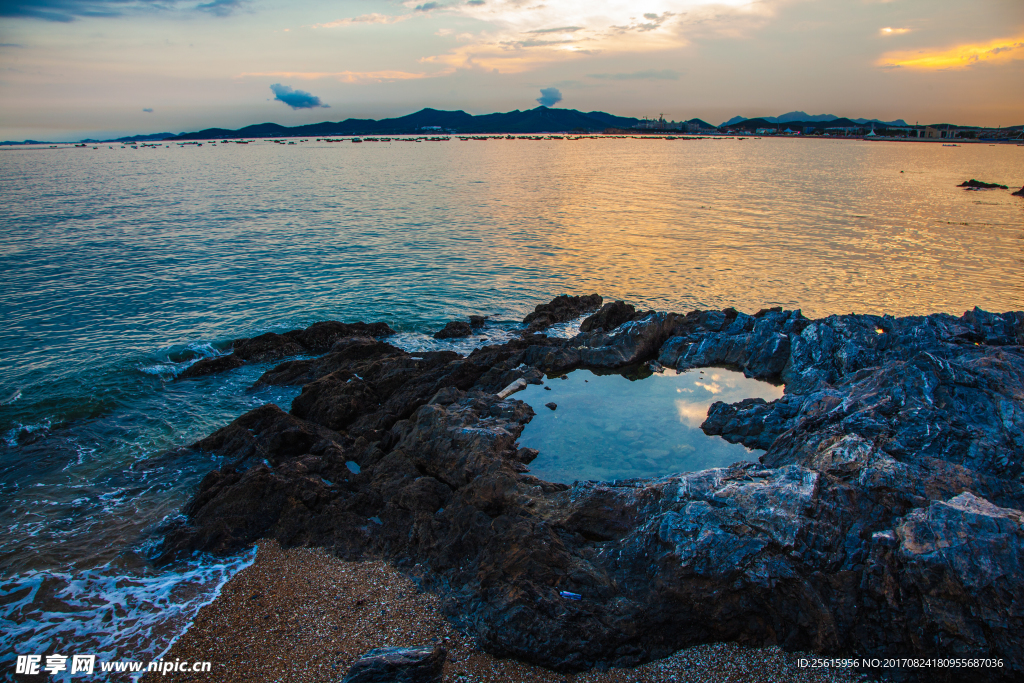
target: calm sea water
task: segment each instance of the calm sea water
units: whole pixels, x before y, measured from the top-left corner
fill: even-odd
[[[543,385],[531,385],[515,396],[531,405],[536,414],[521,433],[520,446],[538,449],[539,455],[530,465],[532,474],[546,480],[570,484],[579,480],[611,481],[623,479],[656,477],[679,472],[700,471],[744,461],[756,461],[764,452],[728,442],[718,436],[707,436],[699,429],[714,401],[732,403],[748,398],[779,399],[784,388],[745,377],[742,373],[716,368],[677,371],[668,369],[642,377],[577,370],[557,378],[548,378]]]
[[[0,666],[15,648],[25,652],[80,643],[87,633],[97,651],[135,655],[160,652],[196,609],[247,558],[155,571],[145,560],[160,523],[175,514],[203,474],[218,463],[205,456],[169,454],[265,401],[289,407],[294,389],[247,390],[263,366],[180,384],[173,379],[193,358],[220,352],[232,338],[302,326],[321,319],[384,320],[402,332],[397,342],[412,350],[438,345],[427,335],[451,318],[486,312],[500,322],[490,334],[500,340],[531,307],[560,293],[594,293],[658,309],[793,307],[813,316],[854,311],[911,314],[983,308],[1000,311],[1023,308],[1024,200],[1003,191],[968,192],[954,187],[968,177],[1018,186],[1024,181],[1024,147],[783,140],[601,140],[269,144],[0,150],[0,566]],[[51,615],[78,613],[78,625]]]

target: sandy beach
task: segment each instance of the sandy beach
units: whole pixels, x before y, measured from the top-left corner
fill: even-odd
[[[212,661],[210,674],[147,675],[142,681],[215,681],[247,683],[340,681],[351,664],[365,651],[378,647],[423,645],[442,641],[448,652],[444,673],[444,683],[472,683],[488,681],[516,681],[546,683],[701,683],[842,682],[862,680],[858,674],[802,669],[796,664],[802,653],[789,653],[777,648],[751,649],[724,643],[697,646],[637,668],[566,674],[486,654],[442,616],[438,596],[420,591],[414,582],[382,561],[346,562],[318,549],[298,548],[282,550],[275,541],[262,541],[255,562],[232,578],[215,601],[200,611],[191,627],[177,642],[165,660]]]

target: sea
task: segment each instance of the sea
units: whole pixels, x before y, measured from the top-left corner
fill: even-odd
[[[202,477],[220,464],[215,457],[182,448],[265,402],[288,408],[297,388],[248,388],[268,366],[255,365],[195,380],[176,379],[196,359],[225,353],[233,339],[301,327],[320,320],[385,321],[400,333],[390,341],[409,350],[452,348],[461,352],[514,335],[524,314],[557,295],[598,293],[645,308],[678,311],[732,306],[746,312],[779,305],[814,317],[853,312],[904,315],[1024,309],[1024,199],[1004,190],[969,191],[956,186],[970,178],[1018,187],[1024,182],[1024,146],[750,138],[653,139],[585,137],[581,139],[322,142],[318,141],[133,145],[0,147],[0,607],[0,680],[13,680],[15,655],[94,654],[99,661],[159,659],[230,577],[253,561],[253,550],[233,557],[195,557],[175,567],[154,567],[149,558],[164,526],[174,520]],[[446,322],[473,314],[489,315],[490,326],[471,338],[442,343],[430,336]],[[85,680],[64,671],[50,680]],[[555,332],[573,334],[572,323]]]

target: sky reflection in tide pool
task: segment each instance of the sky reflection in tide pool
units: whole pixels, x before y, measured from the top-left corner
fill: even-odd
[[[532,385],[515,397],[529,403],[537,413],[521,434],[520,445],[541,451],[530,467],[532,474],[549,481],[568,483],[579,480],[611,480],[654,476],[719,467],[745,460],[754,461],[762,452],[704,434],[700,429],[711,404],[717,401],[732,403],[747,398],[778,399],[784,388],[744,377],[741,373],[717,368],[702,368],[679,373],[669,370],[635,382],[619,374],[597,375],[587,370],[574,371],[564,379],[548,379],[543,386]],[[553,401],[558,407],[553,411],[544,405]]]

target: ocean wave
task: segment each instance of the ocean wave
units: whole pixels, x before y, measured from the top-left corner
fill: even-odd
[[[15,654],[96,654],[97,662],[116,660],[149,661],[160,659],[191,624],[199,610],[217,597],[225,583],[239,571],[252,563],[256,553],[254,549],[225,560],[204,559],[191,561],[178,571],[132,572],[110,565],[83,571],[33,571],[0,580],[0,654],[0,666],[9,671],[13,670]],[[49,680],[72,681],[71,674],[64,672]]]
[[[20,389],[15,391],[6,398],[0,401],[0,405],[8,405],[13,403],[19,399],[22,395],[22,391]]]
[[[574,337],[580,333],[580,328],[583,321],[593,313],[586,313],[573,320],[567,322],[553,324],[543,332],[549,337],[568,339]]]
[[[430,335],[418,332],[400,332],[386,339],[387,342],[410,353],[417,353],[437,351],[454,351],[462,355],[468,355],[473,351],[484,346],[502,344],[516,338],[521,330],[519,327],[493,327],[489,326],[484,328],[479,332],[466,337],[447,339],[435,339]]]
[[[145,374],[157,376],[164,378],[173,378],[201,359],[218,356],[230,352],[230,348],[222,349],[210,342],[194,342],[186,344],[178,344],[160,349],[155,355],[135,368]]]
[[[7,446],[14,447],[34,436],[38,437],[44,435],[50,431],[52,427],[51,420],[45,419],[41,422],[25,425],[18,422],[5,433],[3,439]]]

